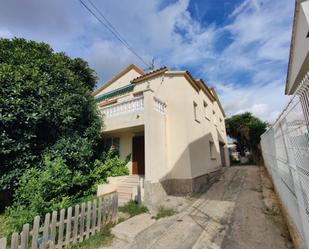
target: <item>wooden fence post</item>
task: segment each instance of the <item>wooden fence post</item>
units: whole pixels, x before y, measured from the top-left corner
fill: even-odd
[[[64,225],[65,209],[62,209],[60,212],[59,228],[58,233],[59,233],[58,236],[58,249],[61,249],[63,244],[63,239]]]
[[[86,239],[90,238],[89,237],[90,230],[91,220],[91,207],[92,207],[91,203],[92,205],[91,201],[88,201],[87,206],[86,224]]]
[[[107,208],[105,199],[107,198],[103,197],[102,200],[102,220],[101,225],[105,224],[106,222],[107,217],[106,216],[106,206]]]
[[[23,226],[23,230],[21,234],[21,242],[20,249],[28,249],[29,232],[29,224],[24,224]]]
[[[6,238],[1,238],[0,241],[0,249],[6,249],[6,246],[7,242]]]
[[[92,224],[91,235],[94,235],[96,231],[96,220],[97,214],[96,216],[97,212],[97,203],[96,198],[94,201],[93,199],[92,206]]]
[[[56,241],[56,237],[57,221],[57,214],[59,214],[55,211],[52,212],[52,217],[50,229],[50,247],[51,249],[55,247]]]
[[[101,228],[101,224],[102,220],[101,221],[102,215],[102,199],[103,198],[99,197],[98,210],[98,218],[97,229],[99,232]]]
[[[74,218],[73,233],[73,244],[76,244],[77,240],[78,229],[79,217],[79,205],[76,205],[75,207],[74,214]]]
[[[47,246],[49,232],[50,220],[50,213],[47,213],[45,216],[43,231],[42,244],[41,242],[40,249],[45,249]]]
[[[70,244],[71,233],[72,217],[72,207],[69,207],[67,212],[66,227],[66,233],[65,244],[66,246]]]
[[[40,216],[36,216],[34,219],[32,233],[32,244],[31,248],[33,249],[37,249],[37,247],[38,243],[37,243],[39,231],[40,221]]]
[[[11,241],[11,249],[18,249],[19,243],[19,236],[17,232],[15,232],[12,234]]]
[[[81,208],[81,215],[80,230],[80,236],[79,241],[82,242],[84,237],[85,220],[85,212],[86,204],[84,203],[82,203]]]

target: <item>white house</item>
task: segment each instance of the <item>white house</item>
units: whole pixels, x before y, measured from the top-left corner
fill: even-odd
[[[229,160],[223,108],[214,89],[209,87],[200,79],[194,79],[188,71],[172,71],[165,67],[146,73],[135,65],[130,65],[94,92],[100,111],[104,117],[103,133],[107,147],[112,146],[118,150],[121,158],[131,157],[128,167],[132,176],[119,178],[121,182],[130,181],[132,186],[143,180],[142,187],[146,201],[157,202],[167,194],[185,194],[200,191],[219,173],[221,168],[229,165]],[[117,185],[121,198],[129,198],[132,191],[125,188],[128,184]]]

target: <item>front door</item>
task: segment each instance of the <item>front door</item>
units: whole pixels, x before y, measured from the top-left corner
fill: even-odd
[[[144,136],[135,136],[137,137],[133,137],[132,142],[133,147],[132,152],[133,156],[132,157],[132,173],[135,174],[140,175],[144,175],[145,173],[145,155],[144,140]]]

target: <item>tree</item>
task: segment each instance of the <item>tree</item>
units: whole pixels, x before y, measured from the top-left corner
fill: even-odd
[[[238,147],[240,151],[241,156],[245,156],[245,149],[251,151],[253,158],[254,162],[257,162],[260,158],[261,155],[259,150],[260,136],[265,132],[267,124],[251,114],[249,111],[244,113],[235,115],[225,120],[227,133],[230,137],[236,139]]]
[[[6,189],[18,185],[18,180],[25,170],[34,166],[44,167],[43,158],[47,153],[56,158],[59,154],[69,168],[76,167],[79,171],[87,170],[87,166],[82,162],[94,160],[92,150],[99,136],[102,122],[97,112],[95,101],[91,94],[97,78],[86,62],[79,58],[71,59],[63,53],[55,53],[48,44],[16,38],[12,39],[0,39],[0,166],[0,189]],[[70,161],[74,161],[75,165]]]

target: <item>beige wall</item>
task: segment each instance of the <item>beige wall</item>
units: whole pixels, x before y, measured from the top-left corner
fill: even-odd
[[[305,1],[300,4],[298,15],[296,18],[296,22],[294,27],[294,39],[291,50],[292,52],[290,60],[290,66],[288,76],[287,94],[292,94],[295,90],[307,71],[309,70],[309,54],[308,56],[309,48],[309,44],[307,36],[309,29],[309,1]]]
[[[183,179],[196,177],[217,170],[221,165],[221,160],[219,152],[219,141],[227,143],[223,115],[217,103],[212,101],[201,91],[196,91],[183,75],[173,76],[168,72],[165,74],[136,85],[133,92],[144,91],[144,110],[137,113],[133,113],[111,118],[105,121],[106,126],[105,130],[109,132],[123,128],[133,127],[137,125],[143,125],[145,134],[145,177],[147,181],[153,182],[157,182],[164,179],[177,178]],[[132,132],[131,135],[122,135],[124,145],[120,146],[121,156],[132,150]],[[154,98],[157,98],[167,104],[166,113],[162,114],[154,110]],[[214,142],[216,156],[213,160],[210,155],[209,141]],[[194,117],[194,113],[193,100],[197,105],[197,121]],[[132,98],[132,93],[125,96],[125,98],[119,98],[118,102]],[[207,107],[205,111],[203,101],[207,102]],[[228,155],[226,159],[228,163]]]

